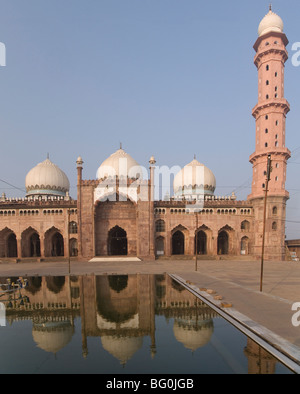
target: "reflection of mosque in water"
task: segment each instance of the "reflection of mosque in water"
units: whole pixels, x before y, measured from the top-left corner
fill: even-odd
[[[194,351],[210,343],[214,328],[213,321],[218,315],[183,287],[167,275],[157,275],[137,274],[135,275],[110,275],[96,276],[92,275],[57,277],[28,277],[28,286],[15,293],[6,302],[6,319],[11,324],[17,320],[32,320],[33,325],[32,332],[33,339],[38,347],[48,352],[56,353],[70,343],[74,334],[75,318],[81,316],[82,352],[84,357],[88,356],[87,337],[100,337],[103,348],[124,365],[143,346],[143,338],[147,336],[151,339],[150,353],[153,358],[156,352],[155,329],[155,315],[161,315],[174,321],[173,328],[174,338],[190,351]],[[244,353],[248,360],[248,372],[253,373],[274,373],[276,360],[249,339]],[[16,281],[17,277],[10,280]]]

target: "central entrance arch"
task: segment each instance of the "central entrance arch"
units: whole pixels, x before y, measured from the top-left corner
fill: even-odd
[[[128,251],[127,242],[127,234],[125,230],[118,226],[116,226],[110,230],[108,236],[108,255],[127,255]]]

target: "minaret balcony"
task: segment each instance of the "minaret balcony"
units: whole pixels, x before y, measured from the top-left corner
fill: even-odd
[[[286,99],[282,98],[271,98],[273,99],[269,99],[261,101],[253,108],[252,113],[253,117],[256,119],[260,114],[260,112],[267,108],[273,107],[282,108],[283,110],[284,115],[286,115],[290,110],[290,105]]]

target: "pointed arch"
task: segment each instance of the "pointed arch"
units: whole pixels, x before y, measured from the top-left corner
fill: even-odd
[[[195,253],[199,255],[203,255],[207,254],[207,236],[206,232],[202,229],[198,229],[196,232],[195,239]]]
[[[165,230],[165,221],[161,219],[159,219],[155,222],[155,226],[156,232],[164,232]]]
[[[45,246],[45,257],[51,257],[64,256],[64,240],[60,230],[53,226],[45,232],[44,242]]]
[[[21,249],[22,257],[39,257],[41,256],[40,247],[40,237],[38,233],[35,229],[30,226],[22,232],[21,237]]]
[[[244,255],[248,255],[249,253],[249,238],[246,236],[245,236],[241,238],[241,254]]]
[[[188,239],[189,232],[187,228],[180,224],[173,228],[171,232],[171,254],[174,255],[184,255],[185,253],[186,247],[186,243]]]
[[[78,255],[78,242],[76,238],[71,238],[69,242],[69,252],[71,257],[79,256]]]
[[[128,253],[128,248],[127,235],[126,231],[122,228],[116,225],[108,231],[108,243],[107,245],[108,255],[127,255]]]
[[[227,224],[221,228],[218,233],[217,246],[217,253],[220,255],[224,255],[229,254],[230,250],[230,238],[234,232],[234,229]]]
[[[250,231],[250,222],[247,220],[243,220],[241,223],[241,230],[244,231]]]
[[[0,231],[0,257],[7,257],[9,258],[14,257],[18,257],[17,246],[17,240],[16,235],[13,230],[7,227],[4,228],[4,229]]]
[[[161,256],[165,254],[165,238],[161,236],[160,236],[156,238],[155,244],[155,248],[156,256]]]
[[[222,230],[220,231],[219,232],[217,242],[218,253],[219,255],[223,255],[228,254],[229,250],[229,237],[227,231],[223,230]]]

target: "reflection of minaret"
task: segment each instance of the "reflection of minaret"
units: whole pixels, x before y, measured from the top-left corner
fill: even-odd
[[[243,352],[247,356],[248,360],[248,374],[274,374],[275,372],[276,359],[270,354],[262,348],[259,345],[249,338],[247,340],[247,345]]]
[[[151,343],[151,355],[152,359],[154,358],[157,351],[156,347],[155,332],[155,278],[152,274],[150,277],[149,275],[150,285],[150,311],[151,315],[150,319],[150,323]]]

